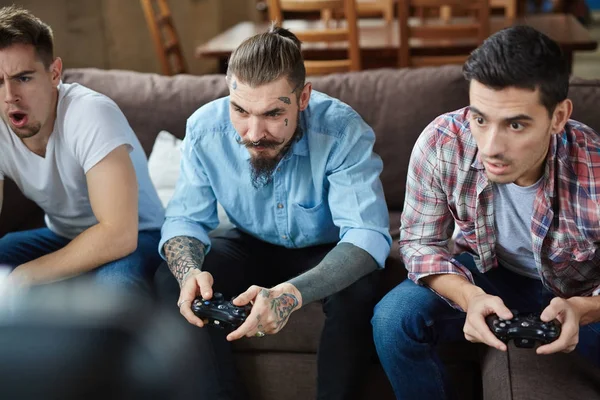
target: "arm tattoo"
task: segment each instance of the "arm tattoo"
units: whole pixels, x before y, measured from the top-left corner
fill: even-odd
[[[275,314],[277,319],[276,321],[278,330],[284,326],[288,319],[292,311],[297,307],[298,303],[297,298],[293,294],[289,293],[284,293],[278,297],[271,300],[271,309]]]
[[[167,241],[163,247],[166,257],[168,266],[171,271],[181,286],[185,278],[190,271],[194,269],[200,270],[204,260],[205,252],[205,245],[197,239],[186,236],[177,236]]]
[[[232,84],[233,91],[234,90],[238,89],[237,88],[237,82],[234,80]]]
[[[279,97],[279,101],[280,100],[286,104],[290,105],[291,103],[291,101],[289,97]]]

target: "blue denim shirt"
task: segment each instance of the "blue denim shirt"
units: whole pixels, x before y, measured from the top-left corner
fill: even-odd
[[[229,97],[218,99],[200,108],[188,119],[186,135],[182,145],[182,157],[179,179],[172,199],[167,208],[159,250],[164,259],[163,244],[175,236],[189,236],[198,239],[210,248],[209,232],[218,226],[217,202],[221,204],[233,224],[239,229],[263,241],[288,248],[299,248],[340,241],[352,243],[368,252],[382,268],[390,251],[389,216],[379,176],[383,165],[381,160],[372,150],[375,138],[374,132],[351,107],[322,93],[313,91],[307,108],[300,115],[300,122],[303,133],[281,160],[274,172],[272,182],[258,189],[252,186],[249,151],[237,142],[240,138],[229,120]]]

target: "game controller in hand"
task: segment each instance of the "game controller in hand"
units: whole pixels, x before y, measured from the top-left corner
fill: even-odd
[[[510,340],[514,340],[515,346],[522,348],[533,348],[536,342],[543,344],[547,344],[553,342],[560,336],[561,328],[560,323],[556,320],[545,322],[540,319],[538,314],[529,313],[521,314],[513,311],[513,318],[509,320],[500,319],[496,314],[487,315],[486,321],[492,333],[500,340],[506,343]]]
[[[251,309],[251,304],[240,307],[236,306],[230,301],[224,301],[222,293],[214,293],[212,298],[209,301],[202,298],[196,298],[193,302],[191,308],[195,315],[204,320],[208,320],[208,325],[227,329],[232,331],[238,328],[245,320],[250,313]]]

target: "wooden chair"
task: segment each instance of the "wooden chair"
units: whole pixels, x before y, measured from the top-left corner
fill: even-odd
[[[506,18],[514,19],[517,15],[517,0],[490,0],[490,7],[496,9],[496,8],[504,10],[504,14]]]
[[[348,42],[348,58],[339,60],[305,60],[306,75],[323,75],[336,72],[359,71],[361,67],[356,8],[355,0],[269,0],[269,16],[272,21],[276,21],[280,26],[283,22],[283,11],[290,12],[320,12],[323,17],[324,29],[298,32],[293,32],[301,41],[306,43],[323,42],[327,43]],[[345,23],[333,20],[330,16],[339,14],[344,15]]]
[[[170,10],[166,0],[140,0],[145,16],[147,24],[153,39],[156,51],[160,61],[162,73],[165,75],[173,75],[183,73],[187,73],[188,69],[184,58],[179,39],[175,28]]]
[[[394,0],[356,0],[357,16],[360,17],[382,16],[385,21],[389,23],[393,22],[394,16]]]
[[[400,38],[398,61],[399,67],[410,67],[433,66],[448,64],[461,64],[468,58],[468,54],[461,55],[413,56],[410,45],[413,40],[419,40],[425,43],[429,42],[447,42],[448,48],[452,47],[453,43],[460,43],[471,42],[475,45],[482,43],[489,34],[489,0],[398,0],[398,11]],[[439,10],[437,18],[420,18],[416,20],[417,24],[409,23],[409,12],[412,6],[416,9],[434,8]],[[444,15],[442,7],[460,8],[462,7],[475,14],[474,16],[461,18],[461,22]]]

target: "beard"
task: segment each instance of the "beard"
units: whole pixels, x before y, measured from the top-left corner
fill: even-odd
[[[41,128],[41,124],[37,124],[33,126],[26,126],[18,129],[18,130],[11,126],[12,129],[15,134],[21,139],[27,139],[32,137],[38,134]]]
[[[285,141],[280,142],[274,141],[261,140],[257,142],[245,141],[238,141],[239,144],[249,148],[261,146],[267,148],[276,148],[279,146],[284,145],[281,149],[274,157],[252,156],[249,161],[251,173],[251,183],[255,189],[259,189],[268,185],[272,182],[274,172],[281,159],[285,156],[291,147],[291,145],[302,137],[302,131],[298,122],[295,132],[284,146]]]
[[[21,139],[27,139],[32,137],[38,134],[41,129],[41,122],[32,122],[22,127],[18,128],[13,125],[9,117],[3,115],[2,118],[10,128],[15,134],[15,135]]]

